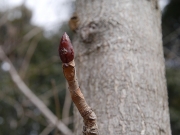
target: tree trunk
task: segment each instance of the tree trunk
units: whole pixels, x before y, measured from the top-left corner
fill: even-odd
[[[158,5],[157,0],[76,0],[76,13],[79,19],[77,28],[73,43],[75,49],[77,73],[80,87],[88,103],[96,113],[98,120],[98,124],[100,135],[169,135],[171,134],[169,118],[169,112],[168,108],[164,61],[162,46],[161,23],[161,17]],[[78,111],[75,111],[75,131],[76,135],[82,134],[82,119]]]

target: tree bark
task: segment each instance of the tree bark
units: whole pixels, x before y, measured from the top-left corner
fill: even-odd
[[[97,115],[98,126],[100,135],[152,135],[171,135],[169,117],[169,113],[167,97],[167,93],[163,52],[162,47],[161,20],[160,9],[159,11],[157,0],[86,0],[76,0],[76,14],[78,18],[78,22],[73,43],[75,49],[77,74],[80,87],[88,103]],[[83,120],[76,109],[75,114],[75,134],[80,135],[82,130]]]

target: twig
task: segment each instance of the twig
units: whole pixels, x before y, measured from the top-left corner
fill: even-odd
[[[71,105],[71,99],[70,94],[68,90],[68,86],[67,85],[66,92],[65,100],[62,112],[62,120],[64,124],[65,122],[66,126],[69,122],[68,118],[69,116],[69,112]]]
[[[36,95],[32,92],[22,80],[15,69],[11,62],[5,54],[0,45],[0,59],[3,61],[7,61],[5,62],[9,63],[10,67],[9,72],[13,81],[17,86],[22,93],[35,105],[48,120],[60,130],[63,134],[68,135],[72,135],[72,133],[66,125],[60,121],[58,121],[58,119],[45,105]]]
[[[51,81],[52,87],[52,91],[54,96],[55,106],[56,111],[56,115],[58,118],[59,120],[60,118],[60,105],[59,101],[58,94],[56,86],[55,81],[53,78]]]
[[[23,39],[26,41],[28,41],[35,36],[41,32],[42,32],[42,29],[38,27],[33,28],[30,32],[29,30],[28,34],[27,32],[26,35],[24,35]]]
[[[55,81],[53,78],[51,81],[52,86],[52,90],[54,97],[55,103],[55,107],[56,115],[58,118],[59,120],[60,118],[60,105],[58,95],[56,86]],[[56,135],[58,132],[57,128],[56,127],[54,135]],[[57,94],[56,95],[56,93],[57,93]]]
[[[34,74],[38,73],[46,68],[50,65],[55,64],[53,63],[59,62],[59,58],[55,56],[54,56],[50,58],[45,60],[37,65],[39,66],[37,67],[40,67],[32,70],[31,68],[31,72]],[[51,91],[50,93],[52,93]]]
[[[62,120],[66,125],[71,124],[75,121],[73,121],[73,116],[68,117],[62,119]]]
[[[18,117],[21,118],[21,117],[24,113],[24,111],[22,105],[21,105],[15,100],[9,96],[6,95],[2,93],[0,95],[0,100],[1,100],[6,103],[13,107],[16,111]]]
[[[23,60],[20,70],[19,69],[19,74],[24,81],[24,78],[26,74],[27,70],[29,66],[30,61],[34,53],[38,43],[39,39],[34,39],[36,40],[31,41],[31,43],[27,51],[24,59]]]
[[[41,98],[42,100],[51,98],[53,95],[51,88],[49,91],[47,91],[44,93],[40,95],[39,96],[40,100]],[[57,94],[63,90],[64,89],[59,89],[54,93]],[[59,86],[58,84],[57,87]]]
[[[180,27],[178,27],[178,28],[163,38],[163,45],[165,45],[170,42],[173,41],[174,41],[175,38],[179,35],[180,31]]]
[[[76,106],[84,120],[83,134],[86,135],[99,135],[98,130],[97,122],[97,118],[95,114],[90,107],[86,102],[84,97],[79,87],[76,75],[76,72],[74,58],[74,52],[69,38],[67,34],[65,33],[62,37],[60,43],[59,49],[59,53],[61,60],[63,63],[63,72],[65,77],[67,81],[69,86],[69,90],[71,95],[72,100]]]
[[[41,119],[36,116],[32,110],[28,109],[26,111],[25,109],[24,116],[25,116],[33,120],[34,121],[35,121],[44,126],[47,126],[48,123],[44,120]]]
[[[50,124],[38,135],[48,135],[54,128],[55,127],[51,124]]]

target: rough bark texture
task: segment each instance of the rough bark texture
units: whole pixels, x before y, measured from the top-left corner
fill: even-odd
[[[80,87],[88,103],[97,115],[99,131],[100,135],[171,135],[169,120],[169,115],[166,84],[164,66],[164,61],[162,47],[160,13],[156,0],[76,0],[76,12],[79,21],[73,44],[75,49],[77,73]],[[75,131],[76,135],[80,135],[83,122],[78,111],[75,111]]]

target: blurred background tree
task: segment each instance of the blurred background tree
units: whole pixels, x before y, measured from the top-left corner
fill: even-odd
[[[42,28],[32,25],[30,22],[32,16],[32,12],[26,6],[22,5],[6,11],[0,13],[0,44],[7,55],[15,67],[19,74],[23,80],[31,89],[61,120],[62,116],[63,107],[65,99],[65,81],[62,75],[62,71],[57,49],[59,42],[59,33],[61,36],[63,31],[69,31],[67,25],[64,25],[62,31],[49,37],[44,36],[44,31]],[[47,127],[49,122],[43,117],[38,109],[20,92],[16,86],[12,81],[9,74],[7,73],[8,67],[7,63],[3,63],[1,60],[0,79],[0,131],[0,135],[8,134],[25,135],[36,135],[41,133],[45,127]],[[68,126],[72,128],[72,117],[66,122],[65,122]],[[55,97],[59,100],[58,109],[54,101]],[[68,118],[72,116],[72,108],[71,112],[69,116],[69,110],[66,110]],[[52,127],[52,134],[55,128]],[[68,108],[72,107],[70,103]]]
[[[180,11],[179,9],[180,5],[180,1],[178,0],[171,0],[167,6],[165,8],[162,17],[162,25],[163,37],[164,53],[166,61],[166,74],[168,90],[169,98],[170,113],[171,123],[172,134],[175,135],[179,135],[180,133]]]
[[[33,25],[30,21],[33,15],[31,10],[24,5],[22,5],[11,9],[0,12],[0,44],[7,55],[12,62],[19,74],[23,79],[23,80],[40,99],[58,116],[72,129],[73,128],[72,115],[72,106],[70,102],[70,110],[67,110],[68,114],[68,119],[62,116],[64,105],[66,94],[65,85],[65,81],[62,75],[61,62],[60,64],[57,50],[59,42],[59,38],[65,30],[71,35],[66,21],[58,31],[58,34],[48,34],[49,36],[45,36],[43,28]],[[9,74],[6,72],[8,68],[7,64],[0,61],[0,135],[8,134],[25,135],[38,135],[48,126],[49,122],[42,116],[40,112],[18,89],[11,79]],[[180,4],[180,0],[170,0],[168,4],[163,11],[162,20],[162,27],[164,47],[164,53],[166,61],[166,72],[169,98],[170,112],[172,135],[180,135],[180,62],[180,9],[179,11]],[[55,106],[53,90],[58,96],[59,104],[59,112]],[[49,134],[53,134],[56,132],[55,128],[50,126]]]

